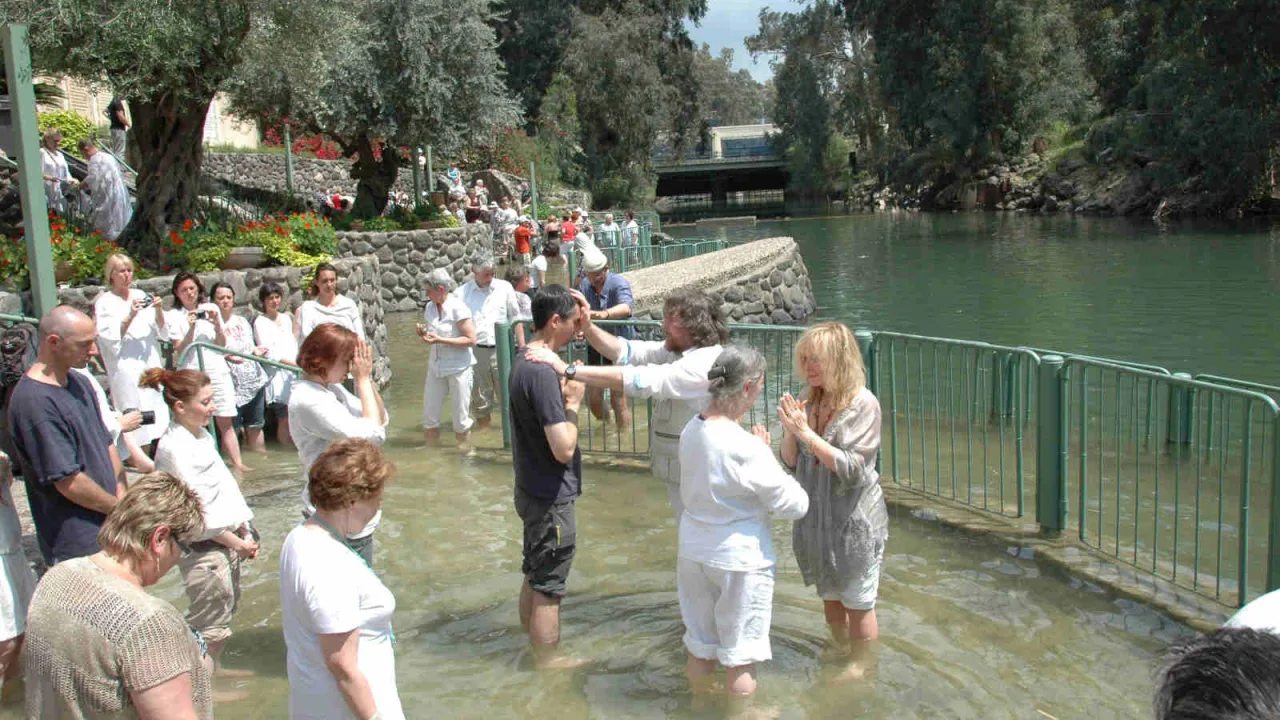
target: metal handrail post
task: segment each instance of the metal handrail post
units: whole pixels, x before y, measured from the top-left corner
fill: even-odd
[[[498,358],[498,378],[500,385],[498,394],[503,405],[500,409],[501,413],[501,423],[504,448],[512,448],[512,433],[511,416],[509,406],[509,384],[512,360],[512,325],[506,321],[495,324],[495,348]]]
[[[294,166],[294,161],[292,148],[291,133],[289,125],[286,121],[283,125],[283,141],[285,152],[285,186],[287,195],[292,198],[295,193]]]
[[[1062,470],[1067,450],[1063,437],[1066,431],[1064,396],[1065,386],[1064,357],[1057,355],[1042,356],[1039,371],[1037,406],[1037,519],[1042,533],[1053,537],[1061,534],[1066,525],[1066,501],[1065,474]]]

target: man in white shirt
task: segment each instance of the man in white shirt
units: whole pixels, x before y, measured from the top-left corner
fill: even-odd
[[[621,245],[621,228],[614,221],[614,216],[610,213],[606,213],[604,221],[599,228],[596,228],[596,233],[598,237],[597,245],[608,247],[617,247]]]
[[[592,348],[614,365],[569,367],[557,355],[534,349],[527,351],[529,360],[551,364],[560,375],[582,382],[590,388],[601,388],[624,393],[630,397],[654,399],[650,423],[651,473],[667,482],[668,495],[678,527],[683,509],[680,490],[679,442],[681,433],[689,420],[707,407],[710,395],[707,374],[728,339],[729,332],[718,303],[707,293],[697,290],[684,290],[669,296],[664,303],[663,316],[664,341],[626,340],[591,324],[588,299],[576,290],[574,294],[586,314],[585,335]]]
[[[495,327],[497,323],[514,322],[521,314],[520,306],[513,286],[504,280],[495,279],[495,267],[492,257],[478,258],[473,265],[473,278],[455,290],[454,295],[463,301],[470,310],[476,333],[476,344],[473,348],[475,362],[471,402],[471,411],[477,427],[486,428],[490,426],[494,409],[498,407],[500,391],[498,383]]]

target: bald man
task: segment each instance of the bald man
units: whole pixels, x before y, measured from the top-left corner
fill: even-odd
[[[97,533],[105,518],[124,492],[124,470],[111,438],[103,424],[96,394],[89,380],[71,369],[84,367],[96,353],[96,323],[85,314],[69,306],[59,306],[47,312],[38,327],[39,346],[37,360],[17,383],[9,402],[8,419],[17,458],[20,463],[41,553],[49,566],[68,559],[98,553]]]

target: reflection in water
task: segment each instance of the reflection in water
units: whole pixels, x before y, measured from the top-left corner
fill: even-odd
[[[675,532],[662,483],[645,474],[586,469],[584,495],[578,505],[580,545],[562,615],[565,649],[596,661],[585,671],[556,675],[533,673],[517,614],[521,528],[513,509],[510,467],[420,446],[419,405],[425,362],[411,360],[421,347],[412,341],[413,315],[391,317],[391,343],[397,361],[394,385],[386,394],[393,423],[388,452],[400,471],[387,491],[375,565],[397,597],[397,678],[408,717],[492,718],[519,717],[608,718],[722,717],[731,709],[721,701],[695,708],[684,677],[683,629],[675,592]],[[773,528],[779,560],[773,622],[773,661],[762,665],[757,703],[787,718],[1028,718],[1039,709],[1057,717],[1137,717],[1149,712],[1153,663],[1167,644],[1189,630],[1142,606],[1124,601],[1001,545],[951,532],[929,521],[898,512],[892,518],[879,606],[881,638],[874,668],[864,683],[830,688],[826,681],[837,667],[821,663],[827,633],[820,599],[802,584],[791,553],[789,523]],[[245,485],[263,537],[263,552],[245,571],[243,600],[225,658],[228,666],[254,669],[258,676],[235,684],[253,692],[253,701],[219,706],[219,716],[277,719],[286,715],[287,691],[276,572],[280,542],[299,518],[296,459],[276,451],[251,463],[259,469]],[[178,574],[172,573],[155,591],[182,609],[186,602]],[[498,430],[475,433],[480,445],[500,444]]]

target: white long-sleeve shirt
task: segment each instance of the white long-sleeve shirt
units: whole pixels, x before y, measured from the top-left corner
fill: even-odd
[[[709,401],[709,381],[706,375],[722,350],[720,345],[697,348],[681,353],[670,351],[662,341],[623,340],[623,348],[615,363],[623,367],[623,388],[626,396],[656,399],[650,419],[650,461],[653,474],[672,483],[679,482],[681,476],[678,453],[680,434],[690,419],[707,408]]]
[[[495,327],[497,323],[516,321],[520,314],[520,309],[513,286],[504,280],[494,278],[486,288],[480,288],[473,278],[453,291],[453,296],[461,300],[470,309],[478,346],[491,348],[496,342]]]
[[[680,438],[681,493],[684,509],[679,528],[679,556],[714,567],[731,571],[748,571],[771,567],[776,560],[771,539],[770,516],[785,520],[798,520],[808,512],[809,498],[798,482],[784,471],[770,448],[736,423],[724,419],[708,421],[698,416],[688,423]]]
[[[303,481],[302,498],[308,514],[315,511],[310,501],[307,483],[311,466],[333,441],[348,438],[365,439],[380,445],[385,441],[388,418],[384,408],[383,418],[378,422],[364,418],[360,400],[339,384],[325,386],[300,377],[293,383],[288,404],[288,415],[290,422],[290,433],[303,467]],[[372,534],[380,521],[380,510],[360,533],[352,537],[362,538]]]
[[[194,491],[201,501],[205,528],[200,539],[210,539],[228,530],[233,531],[253,518],[253,513],[247,505],[238,483],[221,458],[212,436],[202,427],[197,436],[177,422],[172,422],[160,439],[155,456],[156,471],[171,473]]]

